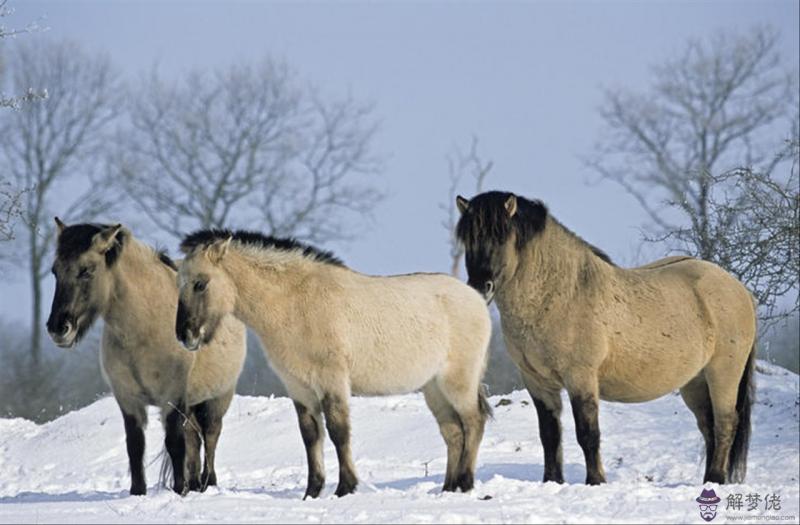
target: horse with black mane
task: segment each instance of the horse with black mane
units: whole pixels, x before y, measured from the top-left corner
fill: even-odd
[[[461,213],[456,235],[464,245],[469,284],[498,305],[507,349],[518,368],[537,410],[540,436],[544,451],[544,481],[563,482],[560,418],[562,389],[568,391],[578,440],[585,456],[587,485],[606,481],[599,450],[598,401],[642,402],[661,397],[677,389],[694,415],[707,447],[704,481],[721,483],[744,480],[750,426],[756,334],[756,312],[753,298],[743,284],[715,264],[688,257],[670,257],[636,268],[626,269],[615,266],[604,252],[580,239],[552,217],[543,203],[505,192],[492,191],[475,196],[471,201],[459,196],[456,203]]]
[[[165,253],[156,251],[134,238],[130,231],[120,225],[84,224],[66,225],[56,218],[58,228],[57,247],[53,270],[56,280],[55,294],[47,326],[50,336],[59,347],[74,347],[99,316],[105,321],[100,352],[101,369],[122,412],[131,474],[131,495],[144,495],[147,489],[143,464],[148,405],[160,407],[165,433],[165,444],[173,472],[173,490],[180,494],[216,485],[215,452],[222,427],[222,419],[230,404],[246,356],[245,327],[232,317],[222,319],[216,336],[201,353],[187,353],[174,337],[173,321],[178,302],[177,266]],[[200,460],[201,438],[205,449],[202,475]]]
[[[437,421],[448,450],[444,491],[469,490],[473,487],[476,456],[490,409],[479,384],[485,369],[491,326],[488,310],[480,295],[458,280],[444,274],[417,274],[394,276],[368,276],[349,269],[333,255],[289,239],[280,239],[246,231],[202,230],[186,237],[180,245],[186,256],[180,268],[180,301],[175,325],[176,335],[189,350],[196,350],[214,337],[221,320],[231,313],[257,332],[269,361],[294,402],[308,463],[308,481],[305,497],[317,497],[323,488],[325,476],[323,460],[323,416],[339,460],[339,482],[335,492],[338,497],[354,492],[357,482],[350,445],[349,396],[399,394],[421,389]]]

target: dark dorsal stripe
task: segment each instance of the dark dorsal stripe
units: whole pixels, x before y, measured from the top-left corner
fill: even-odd
[[[513,229],[516,235],[516,246],[519,251],[532,239],[544,229],[547,223],[548,209],[541,200],[530,200],[521,196],[516,195],[517,209],[515,214],[509,221],[505,203],[513,194],[508,192],[490,191],[478,195],[469,201],[468,209],[462,215],[456,227],[456,235],[468,250],[475,250],[486,244],[499,245],[504,243]],[[562,225],[567,232],[585,245],[598,257],[609,264],[614,264],[608,255],[602,250],[590,244]]]
[[[112,226],[112,225],[92,223],[85,223],[67,226],[60,234],[58,238],[57,249],[57,258],[67,261],[76,259],[91,248],[93,239],[96,234]],[[111,267],[118,260],[126,239],[126,235],[124,231],[120,230],[116,236],[114,245],[105,254],[106,266]]]
[[[230,238],[234,241],[244,245],[253,246],[265,249],[289,252],[298,251],[305,257],[315,261],[336,266],[345,267],[344,263],[331,252],[322,250],[315,247],[298,241],[292,238],[283,238],[268,236],[258,232],[239,230],[234,231],[227,229],[208,229],[197,231],[186,236],[181,243],[180,248],[184,253],[188,253],[197,248],[207,247],[216,241]]]

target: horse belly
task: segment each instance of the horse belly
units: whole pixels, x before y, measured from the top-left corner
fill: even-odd
[[[421,388],[442,369],[446,357],[447,345],[444,341],[439,341],[435,334],[432,334],[428,341],[416,341],[417,337],[407,338],[406,344],[385,346],[378,344],[357,354],[353,359],[350,374],[352,393],[359,395],[391,395],[411,392]]]
[[[694,346],[678,343],[677,345],[655,344],[631,347],[611,352],[601,366],[599,373],[599,381],[600,397],[605,400],[623,402],[644,402],[659,398],[683,386],[694,377],[707,363],[708,357],[700,345]]]

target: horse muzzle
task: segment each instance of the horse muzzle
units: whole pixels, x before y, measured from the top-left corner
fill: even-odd
[[[77,327],[71,321],[65,321],[60,333],[57,333],[51,330],[48,330],[48,334],[56,345],[61,348],[70,348],[74,347],[77,341],[77,336],[78,332]]]

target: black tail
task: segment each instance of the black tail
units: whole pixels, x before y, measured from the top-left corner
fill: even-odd
[[[755,393],[754,375],[756,352],[756,343],[754,343],[739,385],[736,408],[738,417],[738,422],[733,443],[730,450],[728,469],[728,483],[740,483],[744,481],[747,468],[747,459],[751,430],[751,409]]]

